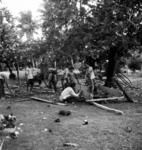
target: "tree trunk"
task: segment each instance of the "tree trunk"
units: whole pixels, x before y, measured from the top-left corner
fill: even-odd
[[[19,74],[19,64],[20,63],[16,62],[16,66],[17,76],[19,86],[19,88],[21,84]]]
[[[106,70],[106,74],[107,80],[106,78],[105,86],[110,87],[112,87],[114,85],[113,80],[113,78],[115,74],[119,63],[119,59],[117,47],[111,47],[110,50],[109,56],[108,60],[109,60]]]
[[[2,68],[2,63],[0,63],[0,71],[4,70]]]
[[[12,70],[8,62],[5,62],[7,67],[8,67],[10,74],[13,74]]]

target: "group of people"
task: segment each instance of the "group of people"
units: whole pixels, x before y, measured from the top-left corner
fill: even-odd
[[[61,91],[59,99],[61,100],[59,101],[70,101],[79,99],[82,94],[81,88],[78,92],[75,85],[79,84],[81,85],[79,80],[77,76],[74,72],[74,67],[71,65],[65,67],[63,74],[61,78],[62,91]],[[57,70],[53,68],[49,70],[48,71],[48,75],[46,79],[46,76],[41,73],[43,72],[36,72],[32,66],[33,65],[29,65],[26,69],[26,75],[27,87],[27,91],[31,93],[33,89],[34,83],[37,82],[39,83],[39,87],[41,84],[43,80],[48,88],[53,88],[56,93],[57,89]],[[93,98],[94,94],[95,91],[96,93],[95,80],[95,74],[92,66],[85,64],[86,66],[86,73],[84,77],[86,81],[88,81],[89,86],[90,90],[90,97]],[[4,92],[4,83],[8,88],[10,91],[6,77],[4,75],[0,74],[0,98],[4,97],[5,93]]]
[[[26,73],[27,87],[27,91],[31,93],[33,89],[34,83],[37,82],[38,82],[38,83],[41,88],[41,86],[42,80],[48,88],[53,88],[56,93],[57,89],[56,85],[57,77],[57,72],[55,68],[51,68],[50,70],[46,70],[46,76],[43,72],[39,71],[39,72],[34,70],[34,69],[30,64],[26,69]]]
[[[73,70],[75,69],[71,66],[68,68],[66,67],[64,71],[63,77],[62,79],[62,83],[63,91],[61,93],[60,97],[60,101],[74,101],[79,100],[80,102],[80,97],[82,96],[82,92],[80,88],[79,92],[76,92],[76,84],[80,84],[79,81],[79,80]],[[97,91],[95,83],[95,74],[92,66],[91,66],[87,64],[86,65],[86,69],[85,80],[88,81],[90,92],[89,90],[90,94],[90,98],[93,98],[95,92],[96,94],[97,92]]]

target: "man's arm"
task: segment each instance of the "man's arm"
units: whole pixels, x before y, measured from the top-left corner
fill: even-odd
[[[78,93],[77,92],[76,94],[72,88],[71,87],[70,95],[74,97],[79,97],[81,92],[80,90]]]
[[[80,84],[79,80],[76,74],[74,72],[75,79],[77,80],[78,84]]]

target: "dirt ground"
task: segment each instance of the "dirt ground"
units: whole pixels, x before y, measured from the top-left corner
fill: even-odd
[[[31,100],[32,99],[27,98],[26,101],[18,101],[20,99],[12,99],[11,98],[1,101],[0,108],[0,113],[6,114],[13,113],[17,118],[17,128],[21,127],[20,133],[17,139],[7,139],[4,143],[3,150],[94,150],[142,150],[142,103],[122,103],[104,104],[110,107],[119,109],[124,111],[124,115],[115,115],[117,114],[107,112],[89,104],[78,103],[74,104],[69,104],[66,106],[62,106],[43,103]],[[71,110],[71,116],[59,116],[58,112],[61,110]],[[64,146],[64,143],[76,143],[76,146]],[[83,122],[86,118],[88,121],[88,125],[83,125]],[[54,122],[56,118],[60,118],[60,122]],[[11,108],[7,107],[11,105]]]
[[[6,114],[13,113],[17,118],[16,124],[19,134],[18,138],[14,139],[10,139],[6,138],[2,150],[142,150],[142,107],[141,94],[135,92],[131,93],[131,97],[135,95],[139,98],[137,103],[120,102],[118,103],[110,103],[102,104],[109,107],[118,109],[124,112],[124,115],[119,115],[112,113],[106,111],[98,108],[90,104],[82,103],[71,103],[66,106],[56,105],[44,103],[32,100],[28,94],[24,90],[15,98],[9,97],[5,100],[0,100],[0,114]],[[49,92],[48,95],[46,90],[41,90],[42,92],[37,93],[38,89],[39,88],[35,88],[32,96],[36,96],[50,100],[54,100],[57,99],[57,95]],[[57,113],[61,110],[67,110],[71,111],[71,116],[61,116]],[[75,143],[75,146],[65,146],[64,143]],[[87,125],[83,125],[84,121],[85,120],[89,121]],[[56,119],[60,119],[60,122],[55,122]]]

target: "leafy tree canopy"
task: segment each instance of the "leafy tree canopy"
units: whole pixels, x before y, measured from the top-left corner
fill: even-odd
[[[141,44],[142,20],[141,14],[142,10],[142,4],[141,0],[131,0],[133,1],[125,0],[103,0],[97,1],[94,4],[93,1],[87,0],[83,1],[83,0],[78,1],[70,0],[60,0],[56,1],[52,0],[47,0],[49,1],[44,0],[44,7],[42,12],[43,18],[43,32],[46,38],[48,45],[48,50],[53,50],[58,53],[65,53],[68,55],[76,55],[76,54],[80,55],[88,53],[92,55],[92,54],[97,58],[101,56],[108,51],[110,47],[115,46],[119,51],[120,55],[123,55],[127,53],[129,49],[132,49]]]

